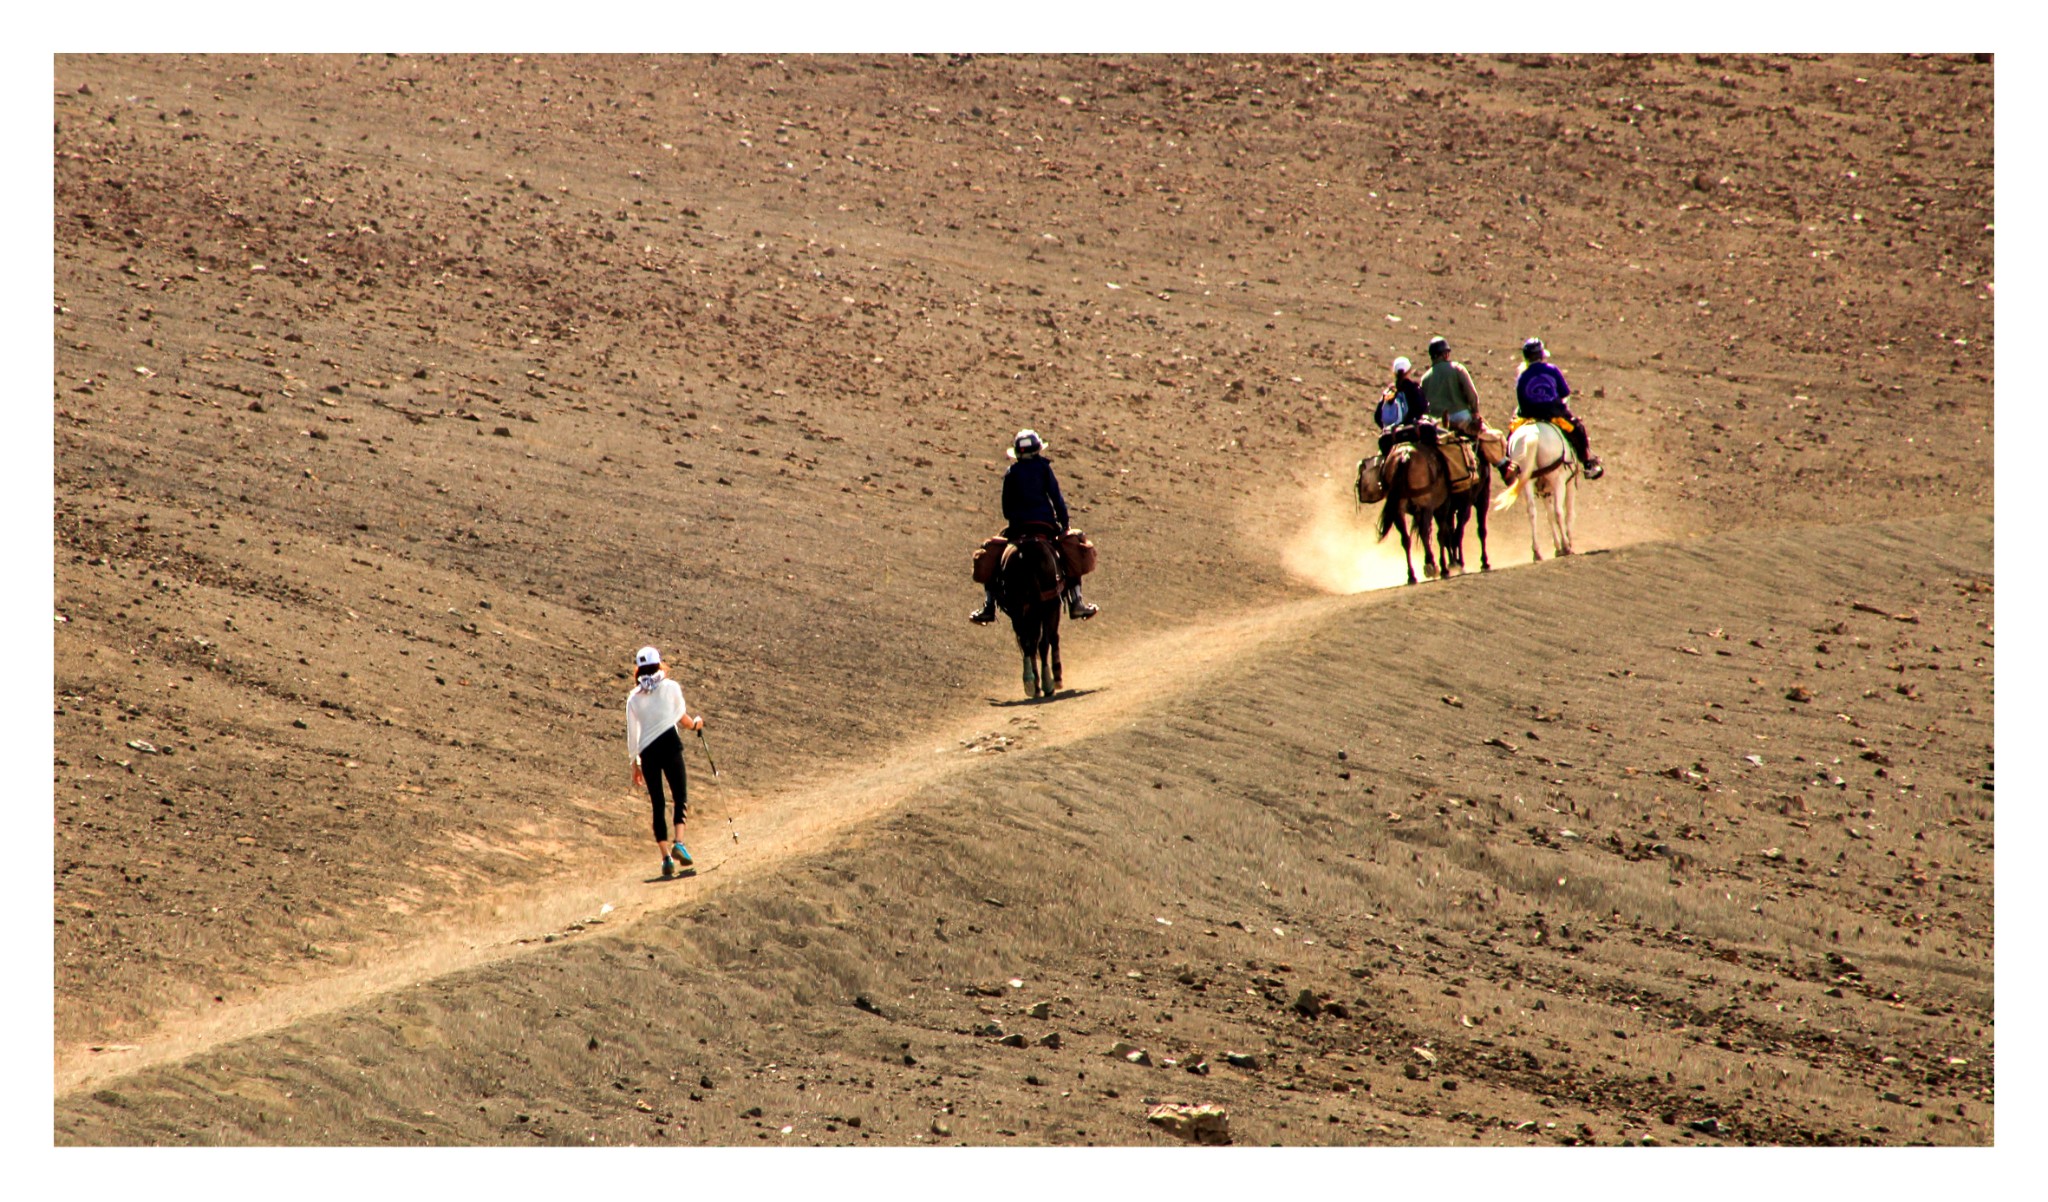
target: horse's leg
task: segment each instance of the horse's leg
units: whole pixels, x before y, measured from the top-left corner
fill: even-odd
[[[1482,572],[1490,571],[1487,547],[1487,511],[1491,507],[1490,496],[1490,484],[1479,492],[1475,509],[1478,539],[1481,550],[1481,560]]]
[[[1035,698],[1038,692],[1035,660],[1032,644],[1036,639],[1020,629],[1018,642],[1022,659],[1022,681],[1026,698]]]
[[[1404,553],[1404,562],[1407,568],[1407,583],[1411,585],[1418,581],[1413,568],[1410,547],[1410,532],[1405,513],[1398,507],[1395,512],[1395,523],[1401,534]]]
[[[1052,688],[1047,695],[1055,694],[1063,683],[1063,670],[1060,658],[1060,647],[1057,609],[1055,610],[1054,617],[1048,633],[1050,651]]]
[[[1538,510],[1546,508],[1550,499],[1546,496],[1532,495],[1528,497],[1527,514],[1529,523],[1532,553],[1532,562],[1540,562],[1544,557],[1541,552]],[[1529,491],[1533,494],[1537,490],[1532,482]]]
[[[1562,519],[1561,534],[1563,548],[1560,554],[1569,555],[1574,553],[1572,538],[1575,516],[1576,468],[1572,476],[1567,478],[1563,485],[1561,504]]]
[[[1422,545],[1425,557],[1424,575],[1427,580],[1437,578],[1441,573],[1435,557],[1436,551],[1433,515],[1429,510],[1425,509],[1415,515],[1415,522],[1418,538]]]

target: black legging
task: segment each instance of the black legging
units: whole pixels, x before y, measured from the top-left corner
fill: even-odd
[[[652,807],[652,821],[654,836],[658,841],[669,841],[671,837],[664,801],[663,775],[666,774],[673,797],[673,820],[677,835],[686,818],[686,775],[681,742],[677,729],[671,728],[658,737],[641,752],[641,766]]]

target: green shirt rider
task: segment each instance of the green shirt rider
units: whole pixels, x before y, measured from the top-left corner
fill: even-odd
[[[1478,438],[1482,425],[1479,401],[1470,373],[1464,365],[1450,358],[1450,348],[1446,338],[1435,336],[1426,346],[1432,363],[1419,382],[1428,412],[1439,424],[1472,438]],[[1507,460],[1498,465],[1503,480],[1507,480]]]

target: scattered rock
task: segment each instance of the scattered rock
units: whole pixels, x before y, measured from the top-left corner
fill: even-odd
[[[1315,1018],[1324,1008],[1311,989],[1303,988],[1299,992],[1291,1008],[1296,1012],[1306,1018]]]
[[[882,1012],[876,1004],[865,994],[858,994],[852,1004],[859,1009],[878,1016],[882,1016]]]
[[[1785,694],[1785,698],[1794,702],[1809,703],[1814,699],[1811,692],[1802,686],[1792,686]]]
[[[1039,1020],[1049,1019],[1051,1011],[1051,1003],[1047,1001],[1040,1001],[1031,1006],[1027,1012],[1028,1017]]]
[[[1041,1036],[1036,1042],[1038,1046],[1056,1050],[1062,1046],[1062,1038],[1059,1032],[1055,1031]]]
[[[951,1126],[942,1119],[934,1119],[930,1126],[931,1134],[942,1137],[951,1136]]]
[[[1257,1055],[1232,1052],[1226,1052],[1223,1059],[1233,1067],[1250,1070],[1258,1070],[1261,1066],[1260,1061]]]
[[[1154,1063],[1148,1052],[1141,1049],[1129,1053],[1123,1058],[1131,1063],[1150,1068]]]
[[[1195,1105],[1166,1103],[1154,1107],[1147,1113],[1147,1121],[1184,1140],[1200,1144],[1218,1146],[1231,1144],[1228,1115],[1224,1109],[1212,1103]]]
[[[1724,1133],[1723,1125],[1718,1117],[1709,1117],[1703,1119],[1693,1120],[1687,1124],[1691,1129],[1702,1133],[1719,1136]]]
[[[1012,1033],[1002,1038],[999,1042],[1004,1046],[1020,1048],[1027,1046],[1027,1039],[1022,1033]]]
[[[1207,1060],[1199,1057],[1184,1065],[1185,1070],[1192,1074],[1205,1076],[1210,1074],[1211,1068]]]

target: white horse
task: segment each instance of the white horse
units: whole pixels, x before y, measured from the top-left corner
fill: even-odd
[[[1515,483],[1506,489],[1493,508],[1500,512],[1511,506],[1525,483],[1535,495],[1528,506],[1533,560],[1543,560],[1538,531],[1538,509],[1547,510],[1555,555],[1573,554],[1572,533],[1575,511],[1575,485],[1583,467],[1562,433],[1548,421],[1534,421],[1519,426],[1508,438],[1507,455],[1519,468]]]

